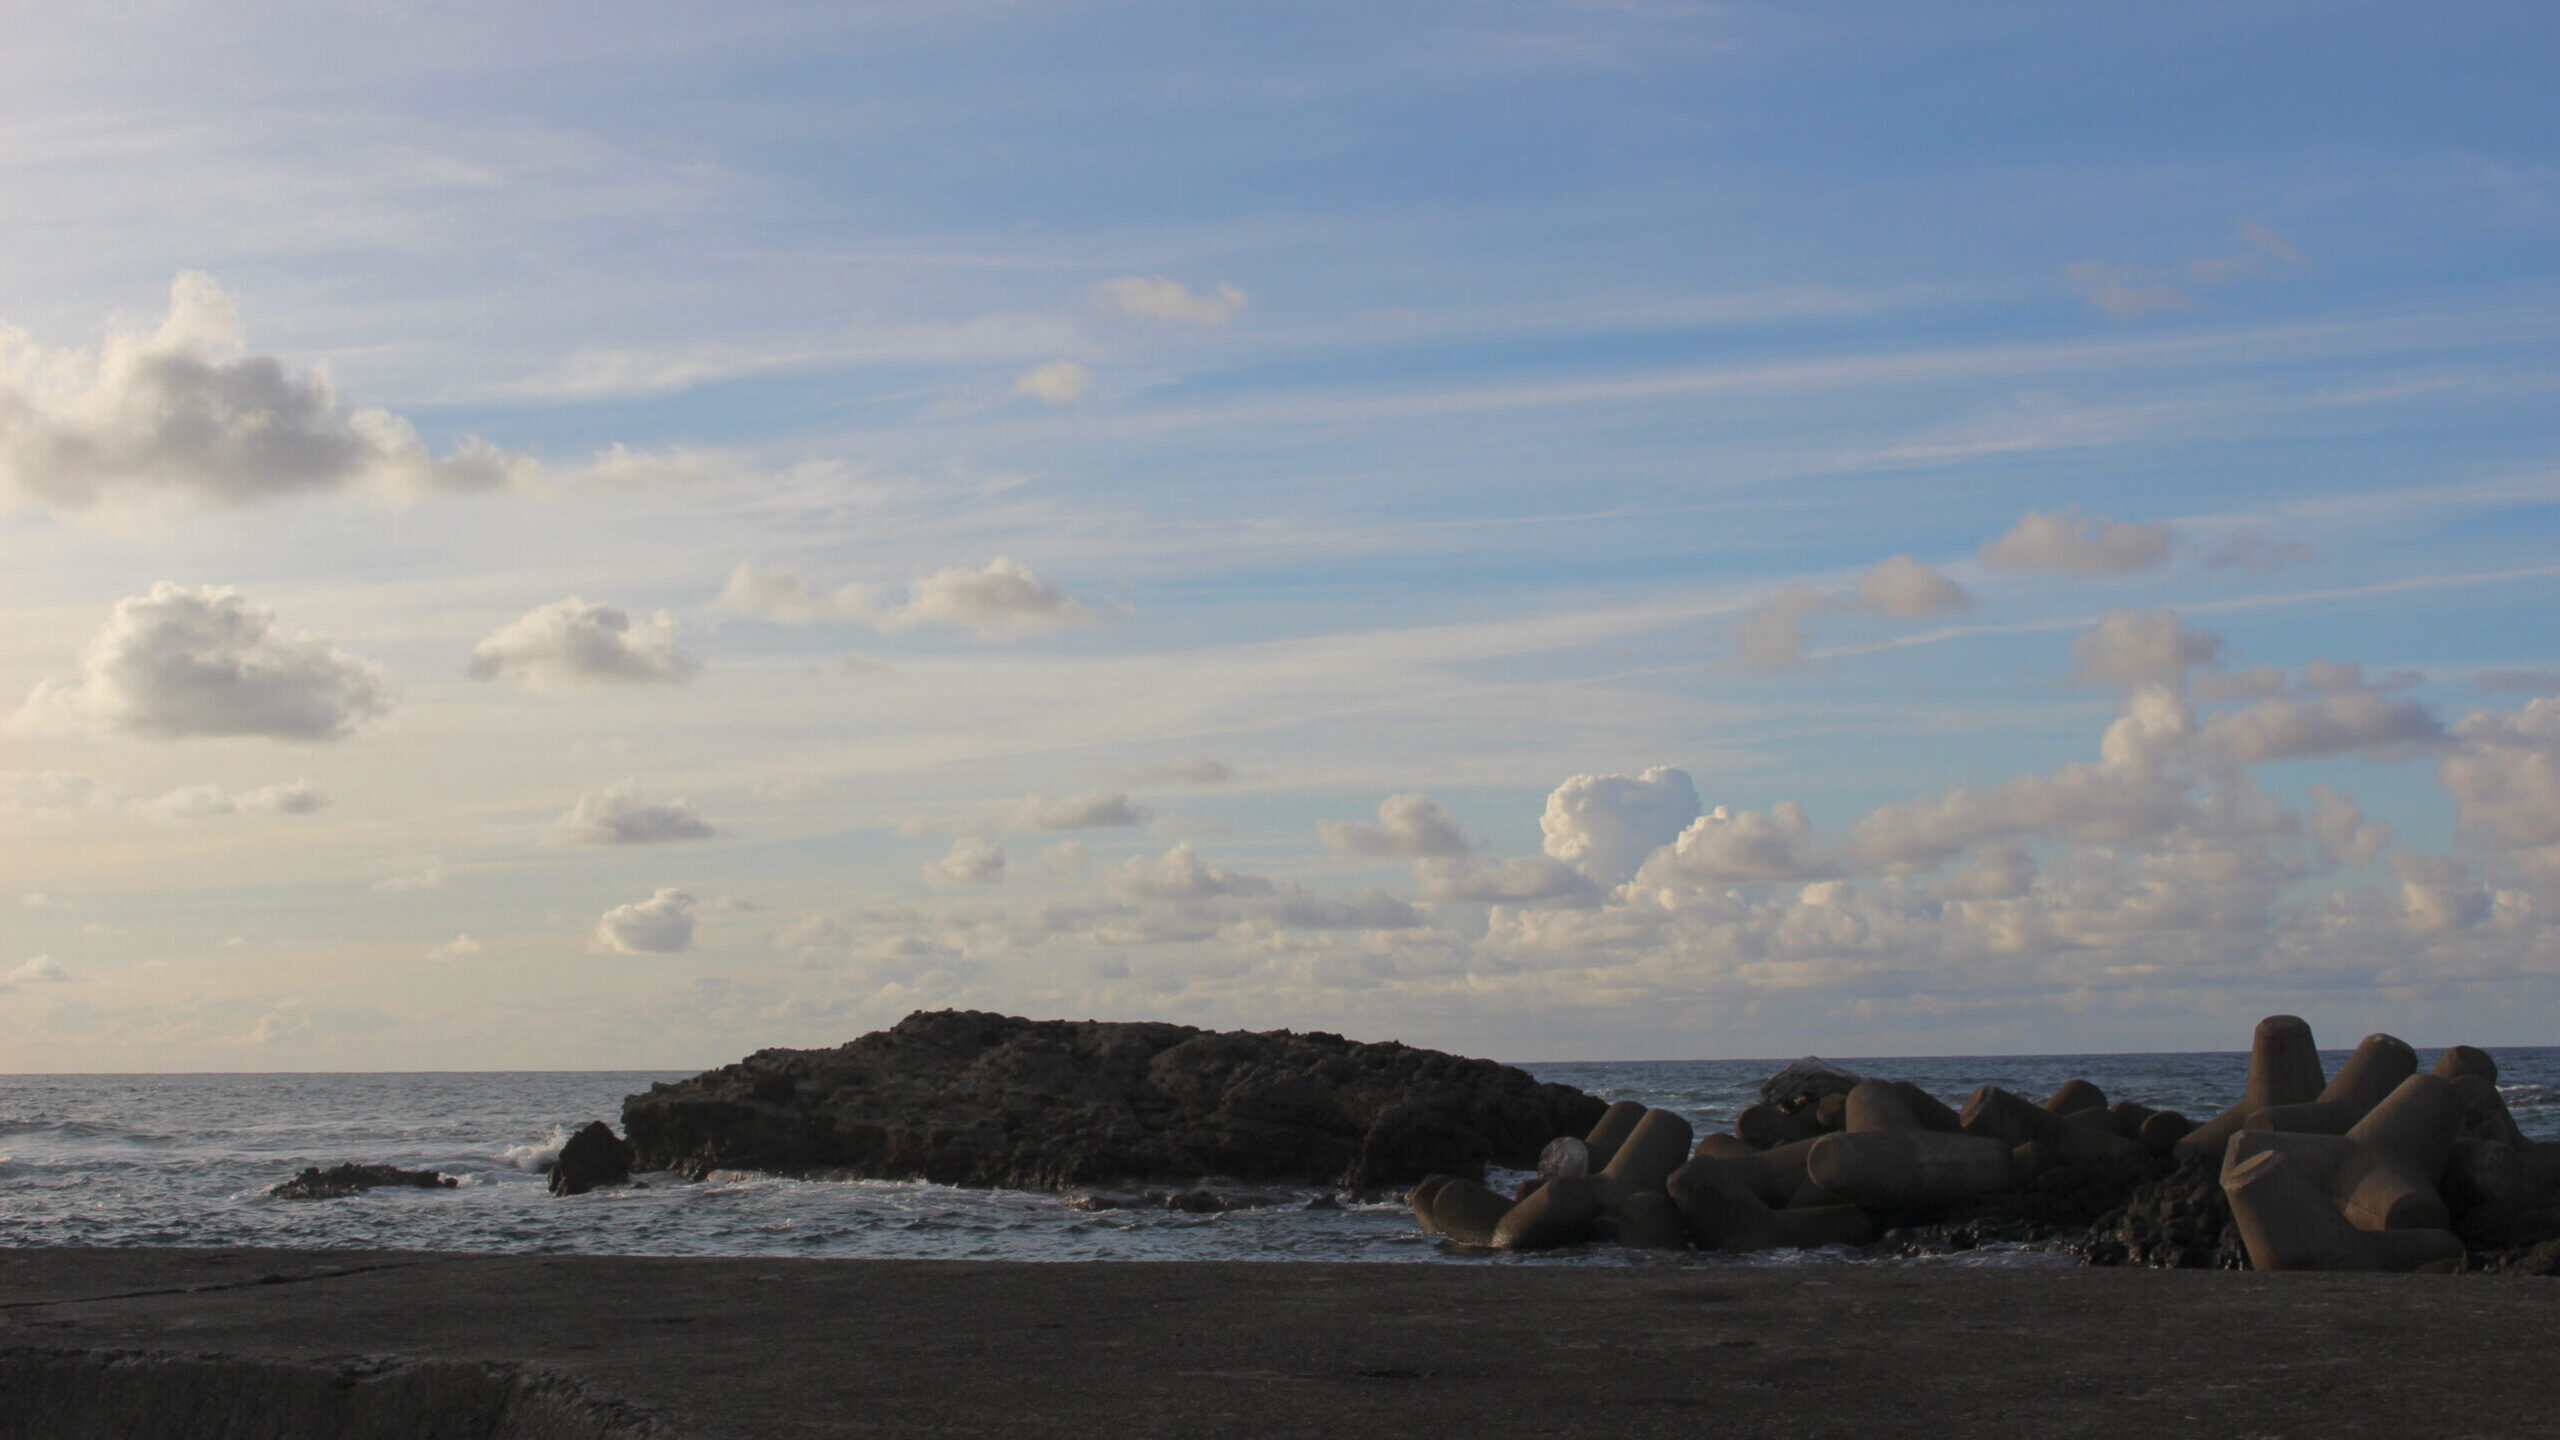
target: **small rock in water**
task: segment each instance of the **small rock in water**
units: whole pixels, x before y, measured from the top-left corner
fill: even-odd
[[[340,1198],[378,1187],[453,1188],[459,1183],[456,1179],[433,1171],[411,1171],[384,1164],[362,1164],[350,1162],[325,1169],[310,1166],[293,1178],[269,1188],[269,1197],[281,1199],[313,1199]]]
[[[1541,1178],[1550,1180],[1562,1177],[1587,1175],[1590,1171],[1590,1155],[1586,1142],[1575,1136],[1560,1136],[1546,1144],[1539,1157],[1537,1169]]]

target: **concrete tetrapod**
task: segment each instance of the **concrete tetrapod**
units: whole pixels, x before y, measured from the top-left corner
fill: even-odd
[[[1431,1201],[1438,1191],[1449,1183],[1453,1177],[1443,1174],[1431,1174],[1417,1182],[1407,1193],[1406,1200],[1420,1227],[1426,1235],[1440,1233],[1439,1226],[1431,1211]]]
[[[1700,1249],[1737,1251],[1773,1248],[1814,1248],[1830,1244],[1865,1245],[1873,1239],[1873,1226],[1867,1214],[1853,1206],[1838,1205],[1799,1209],[1772,1209],[1759,1199],[1741,1165],[1728,1161],[1702,1160],[1683,1165],[1668,1181],[1668,1193]]]
[[[1521,1205],[1535,1202],[1536,1196],[1517,1204],[1475,1181],[1453,1178],[1431,1195],[1429,1202],[1431,1226],[1458,1243],[1480,1247],[1496,1243],[1499,1224]]]
[[[1690,1158],[1694,1129],[1684,1117],[1664,1108],[1647,1109],[1600,1173],[1604,1197],[1620,1197],[1640,1191],[1661,1190],[1669,1175]]]
[[[1590,1172],[1595,1172],[1605,1167],[1614,1156],[1619,1146],[1642,1118],[1647,1108],[1641,1102],[1626,1100],[1612,1103],[1585,1138]]]
[[[2263,1018],[2254,1029],[2248,1074],[2241,1100],[2216,1118],[2202,1124],[2174,1144],[2173,1153],[2182,1161],[2207,1164],[2222,1155],[2230,1135],[2243,1127],[2249,1115],[2270,1106],[2294,1104],[2317,1099],[2324,1087],[2323,1073],[2310,1026],[2297,1016],[2276,1015]]]
[[[1601,1214],[1604,1180],[1595,1176],[1554,1178],[1504,1213],[1487,1238],[1494,1248],[1509,1250],[1544,1250],[1577,1243],[1588,1238]]]
[[[2041,1108],[2057,1116],[2072,1115],[2087,1111],[2104,1112],[2109,1106],[2102,1089],[2086,1079],[2075,1078],[2065,1082],[2043,1101]]]
[[[1622,1197],[1617,1204],[1617,1239],[1622,1246],[1632,1249],[1680,1251],[1691,1247],[1691,1236],[1682,1213],[1667,1194],[1658,1190],[1644,1190]]]
[[[2466,1251],[2459,1237],[2443,1229],[2362,1230],[2352,1225],[2332,1200],[2312,1165],[2290,1148],[2266,1148],[2270,1140],[2336,1142],[2339,1137],[2288,1136],[2278,1132],[2251,1132],[2233,1138],[2220,1181],[2253,1268],[2265,1271],[2408,1271],[2435,1264],[2459,1263]]]
[[[2314,1101],[2268,1106],[2246,1118],[2244,1128],[2336,1135],[2343,1135],[2417,1070],[2415,1051],[2403,1041],[2387,1034],[2378,1033],[2366,1036]]]
[[[2144,1153],[2140,1143],[2121,1134],[2105,1123],[2103,1109],[2087,1110],[2066,1118],[1993,1085],[1979,1086],[1968,1099],[1961,1115],[1965,1133],[1997,1140],[2009,1148],[2032,1142],[2040,1144],[2056,1164],[2123,1160]]]
[[[2344,1136],[2248,1129],[2236,1133],[2227,1144],[2223,1170],[2227,1176],[2256,1154],[2278,1153],[2320,1190],[2351,1227],[2367,1231],[2441,1229],[2450,1225],[2450,1212],[2436,1186],[2449,1155],[2459,1111],[2449,1083],[2434,1075],[2413,1075]]]
[[[1735,1134],[1750,1143],[1765,1149],[1812,1137],[1822,1132],[1818,1125],[1785,1112],[1770,1104],[1760,1103],[1745,1108],[1735,1117]]]
[[[1997,1140],[1919,1130],[1895,1129],[1827,1135],[1815,1141],[1806,1158],[1807,1176],[1825,1191],[1847,1203],[1876,1210],[1936,1204],[1969,1195],[2007,1189],[2011,1182],[2011,1146]]]

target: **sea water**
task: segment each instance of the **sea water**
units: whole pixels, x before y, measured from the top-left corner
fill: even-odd
[[[1397,1202],[1333,1204],[1327,1191],[1295,1192],[1283,1205],[1202,1215],[1159,1209],[1084,1210],[1057,1196],[901,1182],[807,1181],[736,1173],[694,1182],[654,1173],[637,1185],[562,1199],[549,1195],[542,1167],[569,1131],[595,1117],[618,1122],[623,1096],[683,1075],[656,1071],[408,1074],[0,1076],[0,1245],[378,1247],[484,1252],[1064,1260],[1190,1259],[1404,1261],[1452,1259]],[[1985,1082],[2037,1099],[2068,1078],[2086,1077],[2114,1096],[2207,1118],[2237,1098],[2245,1054],[1841,1059],[1859,1074],[1911,1079],[1952,1104]],[[1609,1098],[1673,1108],[1704,1132],[1727,1128],[1777,1060],[1531,1064],[1525,1070]],[[267,1191],[306,1166],[380,1162],[455,1176],[454,1189],[385,1188],[331,1200],[276,1200]],[[2560,1136],[2560,1048],[2495,1049],[2507,1102],[2530,1137]],[[1618,1264],[1659,1262],[1606,1245],[1504,1263]],[[1859,1253],[1686,1256],[1686,1263],[1857,1263]],[[1991,1246],[1964,1263],[2067,1263],[2067,1256]]]

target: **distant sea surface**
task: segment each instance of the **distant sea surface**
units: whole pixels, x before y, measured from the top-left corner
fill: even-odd
[[[694,1183],[648,1174],[645,1186],[552,1198],[539,1167],[570,1130],[593,1118],[618,1124],[623,1096],[683,1074],[659,1072],[465,1073],[0,1077],[0,1246],[153,1246],[384,1247],[479,1252],[1068,1260],[1186,1259],[1408,1261],[1445,1258],[1400,1204],[1298,1205],[1201,1216],[1158,1209],[1080,1210],[1053,1196],[899,1182],[813,1181],[729,1174]],[[1994,1083],[2036,1100],[2074,1076],[2093,1080],[2109,1094],[2207,1119],[2238,1097],[2247,1057],[2234,1053],[1837,1059],[1862,1075],[1911,1079],[1955,1105],[1977,1084]],[[1725,1129],[1780,1060],[1550,1064],[1521,1067],[1609,1099],[1634,1099],[1683,1113],[1703,1132]],[[279,1201],[266,1192],[306,1166],[373,1161],[456,1176],[458,1189],[384,1189],[332,1201]],[[2507,1102],[2529,1137],[2560,1138],[2560,1047],[2494,1049]],[[1606,1245],[1513,1263],[1624,1264],[1640,1259]],[[1685,1263],[1833,1263],[1860,1257],[1785,1253],[1755,1257],[1690,1256]],[[1990,1251],[1963,1258],[1966,1263],[2055,1263],[2056,1257]],[[2332,1073],[2346,1052],[2323,1054]]]

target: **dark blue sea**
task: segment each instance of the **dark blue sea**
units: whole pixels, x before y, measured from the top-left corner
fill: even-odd
[[[404,1074],[0,1076],[0,1245],[386,1247],[486,1252],[1091,1260],[1417,1261],[1444,1257],[1399,1204],[1289,1205],[1202,1216],[1158,1209],[1080,1210],[1053,1196],[896,1182],[794,1180],[739,1174],[693,1182],[648,1174],[645,1187],[552,1198],[539,1167],[570,1130],[594,1117],[618,1123],[624,1095],[682,1075],[655,1071]],[[2093,1080],[2109,1094],[2206,1118],[2237,1098],[2247,1057],[2235,1053],[1838,1059],[1866,1076],[1911,1079],[1953,1104],[1985,1082],[2037,1099],[2073,1076]],[[1677,1110],[1705,1132],[1725,1128],[1781,1060],[1530,1064],[1538,1077]],[[271,1199],[267,1189],[303,1168],[354,1160],[438,1170],[461,1181],[453,1190],[386,1189],[324,1202]],[[2560,1047],[2494,1049],[2508,1103],[2528,1136],[2560,1139]],[[1686,1263],[1859,1263],[1858,1253],[1691,1256]],[[1659,1263],[1607,1246],[1519,1263]],[[1958,1258],[1962,1264],[2064,1263],[2066,1256],[1993,1248]]]

